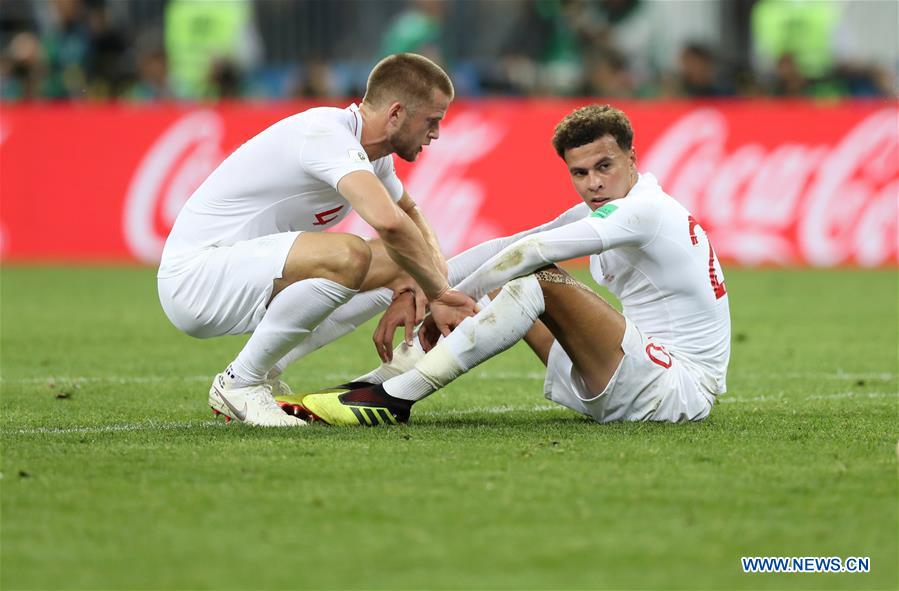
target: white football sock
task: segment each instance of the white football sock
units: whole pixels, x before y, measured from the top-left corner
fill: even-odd
[[[312,278],[291,284],[274,297],[262,319],[243,349],[232,363],[230,369],[238,385],[250,385],[262,383],[276,362],[311,333],[313,329],[338,307],[352,297],[357,291],[326,279]]]
[[[297,345],[281,358],[268,374],[269,379],[277,377],[292,363],[349,333],[385,309],[390,304],[392,296],[391,289],[381,288],[356,294],[348,301],[338,308],[315,328],[311,335]]]
[[[290,351],[269,371],[268,379],[278,378],[288,366],[311,353],[351,332],[387,308],[392,301],[392,291],[387,288],[379,288],[357,294],[339,308],[316,328],[311,335]],[[454,285],[466,276],[474,271],[484,262],[514,240],[514,236],[489,241],[461,253],[448,260],[448,278],[450,285]],[[397,374],[389,369],[383,374],[377,374],[380,367],[371,373],[378,384]]]
[[[383,363],[378,367],[370,372],[356,378],[351,381],[358,382],[366,382],[374,384],[380,384],[391,378],[398,376],[413,369],[418,360],[424,357],[425,354],[417,337],[417,332],[412,341],[412,345],[408,345],[404,342],[400,343],[393,351],[393,357],[391,363]]]
[[[509,282],[494,300],[481,310],[476,316],[465,319],[451,334],[443,339],[405,374],[389,379],[383,384],[386,392],[392,396],[409,400],[420,400],[491,357],[511,347],[523,337],[542,313],[545,305],[542,290],[538,281],[532,274]]]

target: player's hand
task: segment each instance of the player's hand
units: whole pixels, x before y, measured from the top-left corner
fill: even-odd
[[[465,294],[454,289],[447,289],[437,298],[430,302],[431,315],[438,331],[444,336],[449,335],[452,330],[466,318],[474,315],[477,310],[476,302]]]
[[[427,298],[420,290],[414,287],[408,287],[395,292],[393,300],[388,308],[382,316],[373,335],[373,340],[380,359],[386,363],[392,362],[393,348],[393,340],[396,329],[402,325],[405,329],[404,341],[411,345],[414,334],[415,326],[421,322],[426,311]]]
[[[423,349],[426,353],[432,349],[437,343],[439,339],[442,335],[436,325],[432,316],[428,315],[419,328],[418,335],[419,341]]]

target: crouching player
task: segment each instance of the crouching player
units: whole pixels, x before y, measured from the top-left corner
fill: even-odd
[[[730,349],[730,324],[728,298],[720,265],[704,231],[686,209],[662,190],[654,176],[637,172],[632,126],[624,113],[611,107],[594,105],[575,110],[559,123],[553,137],[554,147],[567,166],[575,189],[589,208],[582,219],[525,237],[499,251],[456,287],[476,299],[502,286],[493,300],[434,346],[435,335],[426,322],[422,342],[428,351],[408,371],[377,384],[358,383],[302,397],[302,412],[333,425],[366,425],[407,421],[412,405],[523,338],[547,367],[545,397],[601,422],[646,420],[670,422],[701,420],[708,416],[716,396],[724,392]],[[595,281],[609,288],[623,304],[623,315],[554,264],[590,254],[590,269]],[[364,381],[378,381],[375,372]]]

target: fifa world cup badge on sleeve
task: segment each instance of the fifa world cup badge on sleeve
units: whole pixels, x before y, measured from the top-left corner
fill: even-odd
[[[610,203],[603,206],[592,213],[591,217],[606,218],[619,208],[618,206]]]
[[[362,162],[368,161],[368,158],[365,152],[361,150],[350,149],[348,152],[349,157],[351,161],[355,161]]]

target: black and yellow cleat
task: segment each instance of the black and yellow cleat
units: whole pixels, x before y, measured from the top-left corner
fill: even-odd
[[[307,396],[322,394],[341,394],[359,388],[371,387],[375,385],[368,382],[350,382],[344,384],[312,392],[299,392],[295,393],[289,390],[280,394],[274,396],[276,402],[286,414],[298,417],[305,420],[316,420],[316,418],[311,416],[303,406],[303,402]]]
[[[382,385],[369,385],[348,390],[336,390],[306,395],[302,400],[303,410],[314,420],[318,420],[334,426],[365,426],[388,425],[408,422],[413,401],[395,398],[387,394]]]

